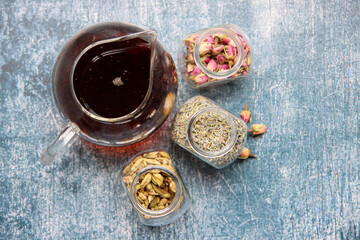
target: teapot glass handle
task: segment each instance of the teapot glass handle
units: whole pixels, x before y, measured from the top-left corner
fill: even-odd
[[[43,154],[42,153],[41,161],[44,165],[48,165],[53,162],[55,158],[60,156],[65,153],[65,152],[75,141],[79,136],[78,133],[80,131],[77,125],[73,123],[70,122],[63,130],[58,136],[47,148]]]

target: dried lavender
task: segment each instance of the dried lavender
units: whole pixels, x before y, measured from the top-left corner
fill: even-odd
[[[222,168],[234,161],[240,154],[244,146],[246,139],[246,126],[243,121],[230,114],[226,114],[220,107],[206,98],[201,96],[196,96],[183,104],[178,111],[173,120],[171,135],[172,140],[178,144],[210,164],[217,168]],[[211,106],[211,110],[201,113],[190,123],[192,118],[200,111],[204,109],[210,109]],[[228,117],[234,121],[234,125],[232,128]],[[235,134],[234,138],[230,137]],[[191,137],[189,134],[189,128]]]
[[[195,145],[204,151],[212,152],[216,152],[221,150],[225,148],[229,144],[231,135],[231,129],[230,124],[227,118],[220,114],[215,112],[206,112],[205,114],[201,114],[194,122],[191,127],[191,133],[192,139]]]

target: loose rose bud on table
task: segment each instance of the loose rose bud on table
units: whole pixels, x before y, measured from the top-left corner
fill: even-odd
[[[256,156],[250,152],[250,150],[246,147],[244,147],[239,157],[239,159],[243,160],[249,158],[256,158]]]
[[[248,104],[246,102],[244,110],[242,110],[240,114],[240,118],[246,123],[247,123],[251,122],[252,118],[251,113],[248,108]]]
[[[250,129],[247,130],[247,132],[252,133],[252,136],[255,136],[263,134],[267,129],[266,125],[264,124],[253,124]]]

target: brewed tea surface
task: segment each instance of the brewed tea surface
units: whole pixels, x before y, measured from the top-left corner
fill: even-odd
[[[121,42],[114,42],[106,43],[95,46],[86,52],[80,59],[75,68],[73,81],[75,93],[81,104],[90,112],[102,117],[113,118],[124,116],[135,110],[142,102],[147,92],[149,85],[150,60],[151,50],[146,41],[136,38]]]

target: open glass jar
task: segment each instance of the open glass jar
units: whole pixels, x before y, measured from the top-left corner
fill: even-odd
[[[142,153],[134,157],[125,167],[122,171],[122,183],[127,192],[133,206],[136,210],[143,224],[153,226],[158,226],[168,224],[174,221],[184,214],[189,208],[191,201],[190,197],[185,188],[182,180],[169,154],[163,151],[151,151]]]
[[[180,46],[178,53],[179,68],[184,79],[194,88],[204,87],[220,83],[224,83],[247,76],[251,73],[252,59],[252,52],[250,40],[246,34],[237,26],[233,24],[227,24],[208,28],[186,35]]]
[[[171,139],[176,143],[204,161],[214,167],[219,169],[227,166],[237,159],[245,145],[247,133],[247,127],[245,122],[219,106],[210,100],[202,96],[197,96],[188,100],[180,107],[175,116],[172,123],[171,134]]]

